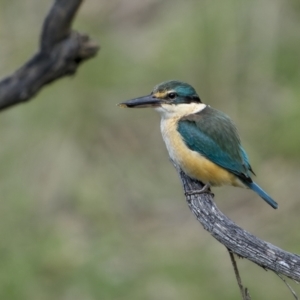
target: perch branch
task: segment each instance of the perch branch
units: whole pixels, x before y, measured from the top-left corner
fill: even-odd
[[[233,253],[239,256],[247,259],[267,270],[271,270],[278,274],[284,275],[299,282],[300,280],[300,256],[283,250],[271,244],[256,237],[238,226],[218,209],[213,200],[211,194],[205,194],[189,195],[187,194],[193,190],[198,190],[202,188],[203,184],[186,176],[182,171],[177,168],[179,174],[186,194],[186,199],[189,207],[203,227],[216,239],[226,247]]]
[[[99,48],[97,44],[86,35],[71,30],[72,22],[83,0],[56,0],[49,12],[44,22],[40,40],[40,49],[34,56],[19,69],[9,76],[0,81],[0,110],[7,108],[13,105],[27,101],[37,94],[40,89],[45,85],[64,76],[70,75],[75,73],[80,63],[96,55]]]

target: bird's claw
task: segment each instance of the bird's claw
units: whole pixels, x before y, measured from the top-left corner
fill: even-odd
[[[208,184],[204,185],[202,189],[198,190],[193,190],[185,192],[185,196],[195,195],[204,193],[211,194],[214,198],[214,194],[211,192],[210,187],[210,186],[211,185]]]

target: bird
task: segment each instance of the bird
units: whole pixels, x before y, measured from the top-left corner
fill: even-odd
[[[210,187],[226,185],[251,189],[255,192],[272,207],[275,209],[279,206],[261,187],[252,180],[251,176],[255,174],[249,162],[248,155],[241,145],[241,141],[236,127],[232,120],[224,113],[202,102],[195,89],[187,83],[176,80],[170,80],[161,83],[155,86],[152,92],[148,95],[117,104],[121,107],[136,108],[152,107],[161,114],[160,130],[171,160],[177,166],[189,177],[202,182],[205,186],[201,189],[190,193],[199,193],[210,192]]]

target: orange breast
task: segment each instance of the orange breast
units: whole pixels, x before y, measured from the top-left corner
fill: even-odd
[[[161,129],[164,140],[170,156],[173,161],[180,166],[181,169],[190,177],[199,180],[204,183],[208,183],[213,186],[230,185],[242,187],[245,187],[239,179],[235,175],[231,173],[202,156],[197,152],[191,150],[187,147],[177,129],[177,118],[170,118],[168,119],[162,119],[161,124]]]

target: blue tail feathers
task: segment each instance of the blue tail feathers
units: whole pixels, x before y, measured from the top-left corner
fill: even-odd
[[[263,190],[254,182],[249,183],[244,182],[249,188],[255,192],[264,200],[271,206],[275,209],[279,208],[278,207],[278,204]]]

